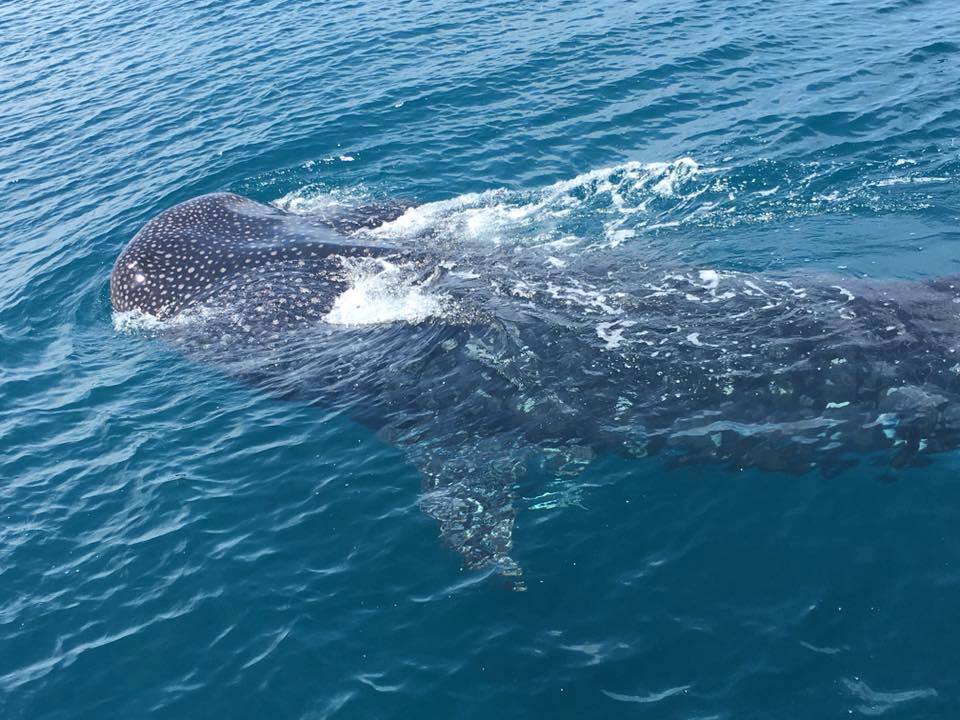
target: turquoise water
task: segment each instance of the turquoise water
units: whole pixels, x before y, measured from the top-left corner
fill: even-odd
[[[958,605],[960,601],[960,455],[953,451],[896,472],[870,458],[834,478],[601,456],[576,478],[533,477],[521,486],[513,555],[525,570],[526,592],[512,592],[497,576],[465,571],[418,506],[419,472],[402,451],[345,416],[275,396],[186,359],[150,335],[114,327],[108,291],[109,269],[126,242],[155,214],[194,195],[226,189],[307,213],[395,198],[420,204],[407,221],[434,238],[521,246],[567,238],[602,247],[613,264],[637,251],[697,268],[914,280],[960,272],[960,8],[953,1],[586,3],[422,3],[397,7],[371,3],[171,3],[147,6],[121,1],[81,5],[0,7],[0,712],[3,718],[258,717],[605,717],[708,718],[953,717],[960,706]]]

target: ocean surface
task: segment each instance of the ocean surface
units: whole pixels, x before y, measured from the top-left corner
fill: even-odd
[[[416,205],[388,228],[395,239],[501,248],[550,247],[554,271],[587,251],[609,265],[670,263],[702,272],[909,281],[960,273],[960,6],[955,0],[582,2],[93,2],[0,3],[0,717],[11,720],[94,718],[730,718],[952,718],[960,715],[960,451],[931,454],[925,464],[895,469],[871,456],[841,473],[795,473],[600,455],[578,474],[534,472],[519,485],[512,556],[524,570],[524,593],[495,573],[466,570],[419,505],[420,472],[405,452],[344,413],[271,393],[185,356],[111,313],[108,276],[118,253],[144,223],[178,201],[227,190],[309,216],[394,200]],[[430,297],[381,293],[360,283],[340,322],[415,324],[431,313]],[[624,335],[608,326],[597,333],[613,347]]]

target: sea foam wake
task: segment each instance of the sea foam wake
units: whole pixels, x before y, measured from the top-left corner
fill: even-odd
[[[924,193],[896,194],[890,191],[900,185],[932,189],[955,182],[953,169],[931,177],[913,160],[894,158],[859,166],[855,174],[844,164],[825,162],[756,161],[742,166],[726,160],[707,166],[688,156],[665,162],[633,161],[594,170],[532,190],[495,189],[417,205],[368,233],[385,241],[402,242],[428,237],[434,242],[458,244],[483,244],[554,248],[558,261],[566,254],[587,250],[610,249],[654,231],[682,227],[719,228],[789,220],[827,213],[888,212],[924,208],[931,198]],[[363,186],[349,189],[310,185],[280,197],[274,204],[293,213],[328,216],[371,199],[370,191]]]
[[[929,195],[891,195],[890,188],[952,182],[952,178],[926,176],[915,161],[898,157],[866,166],[855,176],[836,163],[759,161],[743,166],[727,161],[705,166],[689,156],[666,162],[629,162],[593,170],[531,190],[496,189],[410,206],[401,215],[373,228],[359,228],[355,234],[413,252],[427,249],[457,258],[456,271],[469,277],[498,264],[508,293],[519,295],[541,289],[590,309],[617,315],[615,299],[599,287],[569,276],[564,270],[579,257],[599,254],[610,262],[644,262],[645,254],[637,252],[637,243],[656,243],[657,233],[696,230],[717,233],[725,228],[792,221],[825,213],[848,214],[866,208],[879,212],[922,207]],[[350,286],[336,301],[326,320],[336,324],[366,324],[388,322],[417,322],[450,311],[452,302],[418,279],[418,273],[404,262],[373,262],[349,263],[344,267]],[[328,188],[310,184],[274,200],[276,206],[293,213],[335,219],[357,207],[375,203],[379,197],[363,184],[352,188]],[[626,327],[605,321],[597,325],[597,334],[612,348],[621,345]],[[652,293],[685,292],[680,285],[647,283],[644,288]],[[694,275],[714,277],[714,288],[721,277],[712,266],[696,268]],[[660,263],[663,249],[656,249],[645,258]],[[528,272],[531,261],[550,272]],[[516,269],[527,262],[527,272]]]

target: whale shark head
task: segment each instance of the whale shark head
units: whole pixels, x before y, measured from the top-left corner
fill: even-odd
[[[118,257],[112,272],[110,286],[113,307],[117,312],[139,311],[162,320],[205,302],[214,301],[240,286],[266,278],[290,291],[299,305],[312,307],[314,315],[325,308],[343,285],[338,279],[339,261],[345,257],[368,257],[395,254],[393,249],[351,242],[327,226],[230,193],[217,193],[199,197],[180,204],[160,214],[141,229]],[[298,294],[305,284],[309,288],[306,299]]]

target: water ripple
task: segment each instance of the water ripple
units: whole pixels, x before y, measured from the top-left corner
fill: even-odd
[[[600,457],[576,480],[533,467],[517,492],[528,505],[515,533],[528,591],[516,594],[493,577],[463,572],[418,508],[419,473],[398,451],[334,411],[276,398],[186,361],[144,333],[116,333],[111,322],[107,278],[118,251],[145,221],[174,203],[208,191],[233,190],[301,212],[326,212],[400,198],[419,206],[378,233],[394,242],[465,248],[492,262],[538,253],[559,278],[574,256],[668,261],[725,272],[805,269],[912,279],[957,271],[960,98],[956,4],[947,0],[883,0],[865,8],[842,2],[540,3],[472,2],[416,3],[168,2],[151,6],[98,0],[81,4],[0,3],[0,689],[2,717],[481,717],[614,717],[646,707],[670,718],[869,715],[948,717],[960,690],[952,663],[960,651],[950,628],[960,594],[955,454],[890,478],[873,465],[829,482]],[[604,312],[596,288],[553,285],[552,293],[591,312]],[[597,342],[621,342],[629,329],[611,323]]]

